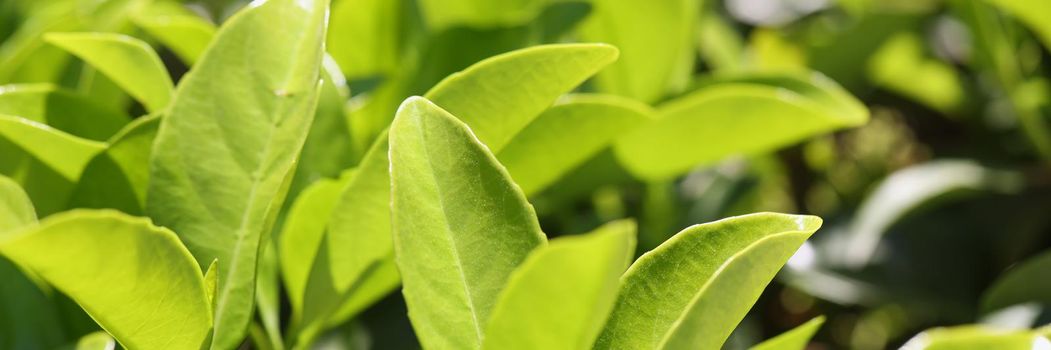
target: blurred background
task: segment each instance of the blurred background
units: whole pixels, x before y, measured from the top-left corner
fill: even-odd
[[[820,314],[828,318],[811,349],[893,349],[929,327],[976,323],[1027,328],[1051,322],[1044,306],[1051,304],[1051,107],[1051,2],[1044,0],[570,0],[462,1],[460,7],[438,0],[333,0],[327,51],[346,79],[336,78],[340,130],[350,130],[350,142],[323,176],[334,177],[352,165],[393,117],[395,108],[407,96],[422,94],[447,75],[495,54],[544,43],[603,41],[619,46],[622,55],[614,67],[633,69],[644,83],[624,87],[590,80],[579,90],[618,94],[657,106],[720,76],[754,72],[820,72],[840,84],[867,106],[872,118],[866,125],[808,139],[767,154],[737,156],[695,169],[669,182],[642,182],[631,177],[606,151],[591,159],[532,199],[548,235],[582,233],[615,218],[636,217],[640,225],[640,254],[686,226],[750,212],[767,211],[814,214],[826,219],[824,227],[796,254],[725,346],[736,350],[780,333]],[[132,7],[193,17],[204,31],[247,4],[239,0],[160,2],[128,0],[0,0],[0,84],[49,82],[90,96],[97,102],[137,117],[146,111],[86,65],[39,40],[41,32],[86,30],[123,32],[154,42],[165,34],[124,15]],[[399,293],[395,293],[328,336],[332,345],[347,339],[379,349],[417,348]],[[188,69],[178,47],[155,45],[176,80]],[[290,199],[313,180],[297,175]]]

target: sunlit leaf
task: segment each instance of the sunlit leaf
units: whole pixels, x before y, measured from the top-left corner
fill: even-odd
[[[622,284],[614,311],[596,345],[595,349],[650,349],[719,348],[777,272],[802,243],[821,225],[821,218],[770,213],[761,213],[736,217],[689,227],[638,259],[622,277]]]
[[[0,87],[0,114],[4,114],[21,117],[45,124],[75,136],[98,141],[105,141],[131,120],[129,116],[122,112],[97,103],[83,96],[61,89],[49,84],[25,84],[23,85],[11,85]]]
[[[1001,330],[968,325],[946,328],[935,328],[919,334],[911,339],[900,348],[904,350],[1019,350],[1044,349],[1051,345],[1048,339],[1030,331],[1021,331]]]
[[[149,178],[149,158],[160,121],[159,116],[148,116],[137,119],[128,125],[111,139],[106,149],[94,156],[85,168],[71,195],[70,206],[80,208],[108,208],[117,209],[130,214],[141,214],[144,207]]]
[[[86,165],[94,155],[103,150],[107,146],[103,143],[73,136],[46,125],[23,118],[4,115],[0,115],[0,136],[19,147],[25,152],[53,169],[66,179],[72,181],[77,181]]]
[[[390,132],[391,189],[394,242],[397,263],[403,280],[403,290],[414,328],[424,347],[469,349],[481,347],[485,324],[500,293],[515,267],[524,261],[529,251],[544,244],[545,240],[532,208],[496,159],[462,122],[426,99],[414,97],[405,101],[399,110]]]
[[[809,341],[826,320],[823,316],[819,316],[789,331],[756,345],[751,348],[751,350],[805,350]]]
[[[164,2],[153,2],[148,8],[132,16],[133,22],[151,36],[155,38],[177,55],[180,59],[188,65],[194,64],[201,56],[214,36],[216,30],[214,25],[184,8],[179,4]]]

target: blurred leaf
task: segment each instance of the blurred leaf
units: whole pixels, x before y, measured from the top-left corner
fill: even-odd
[[[132,37],[118,34],[96,33],[52,33],[45,36],[47,42],[62,48],[77,56],[97,69],[139,101],[151,112],[159,111],[167,106],[172,94],[173,84],[162,61],[153,49],[148,44]]]
[[[982,310],[986,313],[1017,304],[1032,302],[1038,302],[1044,305],[1051,305],[1051,279],[1046,278],[1048,271],[1051,271],[1051,252],[1046,252],[1021,262],[1004,273],[987,289],[982,299]]]
[[[269,0],[246,8],[226,22],[200,60],[182,80],[167,113],[162,120],[150,160],[150,177],[145,211],[159,224],[174,229],[202,266],[219,259],[219,290],[216,303],[214,348],[232,348],[241,343],[253,313],[258,254],[262,240],[269,233],[286,194],[297,156],[307,135],[316,106],[328,1]]]
[[[823,324],[825,321],[825,316],[819,316],[789,331],[754,346],[749,349],[754,350],[805,350],[810,340]]]
[[[916,33],[900,33],[889,39],[868,62],[869,77],[875,83],[926,105],[943,113],[949,113],[959,111],[965,99],[964,85],[956,70],[949,64],[928,57],[924,54],[921,39]]]
[[[174,53],[188,66],[192,66],[201,56],[214,36],[216,30],[213,24],[189,11],[179,4],[159,1],[151,4],[144,10],[134,15],[132,19],[136,25],[168,48]]]
[[[611,144],[615,138],[648,121],[654,113],[650,107],[632,100],[611,95],[574,95],[569,99],[546,110],[512,139],[503,150],[496,155],[526,195],[530,195],[543,189],[567,172],[573,169]]]
[[[91,333],[80,338],[73,349],[76,350],[114,350],[116,347],[116,343],[112,336],[103,331]]]
[[[1051,3],[1043,0],[985,0],[988,2],[1017,17],[1033,31],[1042,41],[1045,47],[1051,50],[1051,22],[1047,22],[1046,14],[1051,12]]]
[[[80,22],[74,12],[75,8],[74,3],[70,1],[54,1],[47,4],[44,9],[34,12],[33,17],[28,19],[12,36],[0,44],[0,79],[0,83],[54,82],[64,70],[66,64],[69,60],[69,56],[60,49],[44,45],[42,37],[45,33],[53,31],[66,31],[77,30]]]
[[[706,63],[716,72],[736,72],[742,70],[745,59],[743,39],[736,29],[719,14],[706,10],[699,24],[697,45],[699,53]]]
[[[834,249],[837,253],[834,259],[854,268],[862,268],[870,262],[883,235],[889,227],[924,204],[951,194],[970,191],[1012,191],[1021,185],[1021,174],[1015,172],[993,170],[968,160],[937,160],[905,168],[894,172],[879,184],[859,207],[854,219],[850,224],[845,247]]]
[[[45,124],[75,136],[97,141],[105,141],[130,121],[130,117],[125,113],[94,102],[87,98],[48,84],[27,84],[23,85],[11,85],[0,87],[0,114],[4,114],[21,117]]]
[[[463,71],[450,75],[428,91],[425,97],[462,120],[493,152],[499,152],[514,136],[554,102],[558,96],[572,89],[617,58],[617,48],[602,44],[559,44],[532,47],[492,57],[477,63]]]
[[[749,41],[749,48],[751,56],[750,64],[756,71],[779,72],[804,72],[808,70],[808,55],[804,48],[790,38],[785,37],[783,33],[768,28],[760,28],[752,32]]]
[[[327,50],[337,62],[346,76],[353,79],[388,75],[398,68],[401,61],[401,51],[403,19],[407,17],[402,9],[404,0],[339,0],[333,5],[330,16],[331,24],[327,41]]]
[[[500,293],[515,267],[522,263],[531,249],[545,244],[545,239],[532,209],[521,192],[486,147],[475,138],[470,129],[451,115],[425,99],[416,97],[404,101],[390,131],[391,193],[394,240],[398,267],[403,279],[403,290],[416,333],[425,348],[479,349],[483,338],[482,330]]]
[[[534,18],[539,11],[551,0],[508,0],[500,1],[478,0],[419,0],[419,6],[428,27],[432,30],[443,29],[455,25],[464,25],[474,27],[495,27],[521,24]]]
[[[315,116],[300,154],[292,184],[289,190],[289,197],[293,198],[308,185],[321,178],[336,178],[343,171],[353,166],[361,155],[356,152],[345,112],[346,96],[345,80],[332,58],[326,56],[321,75],[322,82]]]
[[[708,165],[732,155],[750,155],[771,151],[813,136],[842,128],[862,125],[868,121],[868,111],[864,106],[832,81],[817,73],[807,77],[798,77],[791,75],[768,75],[746,76],[703,87],[690,94],[659,106],[657,119],[619,139],[615,145],[617,156],[627,169],[640,178],[658,180],[671,178],[700,165]]]
[[[655,249],[641,256],[624,274],[618,300],[611,317],[595,346],[598,350],[634,348],[646,349],[719,348],[752,306],[780,268],[808,237],[821,226],[821,218],[769,213],[762,213],[729,218],[711,223],[690,226]]]
[[[106,147],[105,143],[79,138],[37,122],[22,118],[4,115],[0,115],[0,136],[20,147],[22,151],[52,168],[69,181],[76,181],[91,158]]]
[[[35,211],[29,197],[21,187],[15,182],[6,176],[0,175],[0,201],[3,205],[0,208],[0,234],[4,233],[35,222],[37,219]]]
[[[695,26],[699,15],[698,0],[672,0],[652,2],[609,0],[594,0],[592,13],[580,27],[579,34],[583,40],[608,43],[618,48],[621,53],[620,60],[596,76],[595,83],[600,91],[631,97],[647,103],[656,102],[668,92],[684,86],[693,67]]]
[[[1043,349],[1051,345],[1047,339],[1030,331],[1015,331],[999,330],[970,325],[945,328],[937,328],[925,331],[914,337],[900,348],[904,350],[1018,350]]]
[[[79,210],[59,214],[45,220],[38,226],[29,227],[0,242],[0,253],[37,274],[57,289],[70,296],[125,347],[148,349],[156,348],[197,350],[205,346],[211,330],[211,311],[200,270],[174,233],[166,229],[154,226],[147,219],[131,217],[115,211],[89,211]]]
[[[634,223],[630,221],[617,221],[601,227],[586,235],[561,237],[532,251],[523,263],[513,271],[504,290],[500,295],[485,329],[484,349],[588,349],[594,342],[615,302],[619,278],[634,255],[635,232]]]
[[[281,336],[280,317],[280,296],[277,255],[275,239],[269,238],[263,242],[263,246],[259,256],[255,295],[257,311],[257,317],[261,323],[270,346],[279,349],[283,347],[284,341]]]

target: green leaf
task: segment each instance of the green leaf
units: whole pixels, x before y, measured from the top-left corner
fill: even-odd
[[[401,59],[399,47],[403,29],[403,2],[386,0],[341,0],[334,4],[331,13],[331,23],[326,48],[342,69],[344,74],[352,79],[387,76],[399,68],[399,63]]]
[[[566,102],[556,105],[546,110],[512,139],[496,156],[527,195],[537,193],[611,144],[616,137],[648,121],[653,114],[652,109],[645,105],[631,100],[610,95],[575,95]]]
[[[242,341],[253,312],[253,299],[259,247],[281,208],[294,165],[312,121],[317,99],[327,1],[271,0],[248,7],[225,22],[201,59],[182,80],[169,109],[162,121],[151,157],[146,211],[158,224],[174,229],[202,266],[219,259],[219,288],[216,305],[214,349],[233,348]]]
[[[549,245],[536,248],[513,273],[494,307],[486,329],[483,349],[588,349],[594,343],[615,302],[620,276],[631,262],[635,247],[635,224],[631,221],[618,221],[603,226],[591,233],[581,236],[571,236],[555,239]]]
[[[10,231],[37,221],[36,214],[31,201],[23,189],[15,182],[6,176],[0,175],[0,208],[0,233]]]
[[[134,215],[143,213],[149,178],[149,158],[160,121],[160,116],[148,116],[137,119],[128,125],[110,140],[107,148],[94,156],[85,168],[71,195],[70,206],[80,208],[110,208]]]
[[[98,332],[90,333],[80,338],[73,349],[76,350],[114,350],[116,347],[116,343],[112,336],[105,332],[100,331]]]
[[[986,1],[1015,16],[1031,29],[1048,49],[1051,49],[1051,23],[1048,22],[1044,14],[1051,13],[1051,3],[1041,0],[986,0]]]
[[[499,294],[515,267],[521,264],[532,249],[545,244],[545,236],[541,231],[533,210],[507,173],[485,146],[472,134],[471,130],[452,115],[423,98],[413,97],[406,100],[399,109],[390,132],[391,205],[396,261],[403,280],[403,289],[412,323],[423,347],[435,349],[475,349],[480,347],[483,337],[482,331]]]
[[[596,76],[595,83],[600,91],[634,98],[647,103],[656,102],[672,89],[684,87],[693,68],[695,26],[699,15],[698,1],[688,0],[673,0],[654,2],[610,0],[594,0],[591,16],[579,28],[580,37],[585,41],[604,42],[616,46],[621,52],[621,59]]]
[[[550,0],[513,0],[499,1],[477,0],[421,0],[419,6],[427,26],[434,31],[456,25],[464,25],[474,27],[505,27],[524,23],[534,18],[537,14]]]
[[[1047,272],[1051,270],[1051,252],[1045,252],[1034,257],[1028,259],[1018,264],[1007,271],[992,284],[983,296],[981,306],[983,311],[987,313],[1006,307],[1027,302],[1038,302],[1044,305],[1051,305],[1051,280],[1046,278]]]
[[[318,104],[314,119],[300,155],[292,185],[289,191],[289,196],[294,197],[308,185],[321,178],[336,178],[343,171],[354,165],[361,156],[355,149],[345,113],[348,94],[345,87],[346,82],[332,58],[326,57],[322,73],[322,81]]]
[[[55,215],[42,221],[40,225],[27,228],[0,242],[0,253],[32,271],[77,302],[94,319],[126,348],[139,349],[201,349],[208,339],[212,325],[211,312],[200,270],[174,233],[166,229],[154,226],[147,219],[131,217],[115,211],[94,211],[78,210]]]
[[[975,325],[966,325],[953,327],[931,329],[919,334],[911,339],[900,348],[904,350],[1019,350],[1044,349],[1051,344],[1047,339],[1032,331],[1017,331],[993,329]]]
[[[141,103],[151,112],[158,112],[167,106],[172,94],[173,83],[158,55],[149,45],[138,39],[126,35],[105,33],[52,33],[45,36],[45,40],[77,56],[97,69]]]
[[[883,87],[924,104],[943,113],[951,113],[959,111],[965,102],[965,85],[958,71],[951,64],[926,56],[924,52],[926,43],[919,33],[906,32],[898,34],[888,39],[871,58],[868,63],[868,73],[870,80]]]
[[[182,5],[168,2],[153,2],[146,9],[132,16],[133,22],[140,28],[167,47],[185,63],[190,66],[197,62],[208,46],[215,34],[215,26],[206,20],[194,14]]]
[[[499,152],[513,137],[556,100],[558,96],[567,92],[616,59],[618,52],[616,48],[602,44],[559,44],[532,47],[492,57],[477,63],[463,71],[450,75],[428,91],[425,97],[457,117],[471,127],[476,136],[494,152]]]
[[[825,316],[819,316],[789,331],[756,345],[751,348],[751,350],[805,350],[809,341],[825,322]]]
[[[841,128],[863,125],[868,119],[868,113],[864,106],[832,81],[816,73],[807,78],[788,75],[746,76],[707,86],[685,96],[659,106],[657,119],[618,140],[615,147],[618,158],[629,171],[641,178],[651,180],[666,180],[699,166],[711,164],[732,155],[764,153],[813,136]]]
[[[693,348],[718,349],[758,298],[762,291],[785,262],[821,224],[821,218],[771,213],[760,213],[735,217],[687,228],[637,260],[622,277],[618,300],[611,317],[596,344],[595,349],[678,349]]]
[[[87,98],[48,84],[26,84],[24,85],[11,85],[0,87],[0,114],[4,114],[21,117],[45,124],[75,136],[97,141],[106,141],[132,119],[122,112],[97,103]]]
[[[70,181],[76,181],[91,158],[104,149],[106,144],[76,137],[46,125],[23,118],[4,115],[0,115],[0,138],[4,138],[20,148],[24,152],[53,169],[64,178]]]
[[[925,204],[955,194],[982,191],[1010,193],[1021,188],[1023,181],[1022,174],[1016,172],[991,169],[969,160],[936,160],[897,170],[880,182],[861,204],[844,237],[845,246],[838,250],[841,254],[833,258],[849,267],[860,268],[869,264],[874,255],[884,233],[904,216],[914,212]]]

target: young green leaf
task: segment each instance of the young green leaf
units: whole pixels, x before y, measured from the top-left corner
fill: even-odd
[[[472,0],[421,0],[419,6],[428,27],[435,31],[456,25],[464,25],[474,27],[503,27],[521,24],[534,18],[537,14],[551,0],[524,0],[502,1]]]
[[[42,221],[40,225],[28,227],[0,241],[0,254],[29,269],[73,299],[126,348],[139,349],[153,349],[157,348],[198,350],[207,345],[212,323],[211,312],[201,272],[191,256],[171,231],[154,226],[146,219],[133,217],[111,210],[95,211],[78,210],[58,214]]]
[[[558,98],[616,59],[618,55],[617,48],[604,44],[559,44],[532,47],[492,57],[477,63],[463,71],[450,75],[428,91],[425,97],[457,117],[471,127],[476,136],[494,152],[499,152],[512,138]]]
[[[864,124],[868,118],[867,109],[836,85],[821,75],[815,74],[808,78],[798,78],[791,76],[763,76],[739,78],[732,81],[704,87],[693,93],[659,106],[656,120],[619,139],[614,147],[619,160],[635,175],[647,180],[661,180],[671,178],[700,165],[710,164],[734,154],[755,154],[769,151],[824,132]],[[691,152],[677,152],[686,149]]]
[[[591,15],[581,26],[579,32],[584,40],[612,44],[621,50],[621,59],[596,76],[595,83],[600,91],[631,97],[647,103],[655,102],[675,86],[683,87],[693,66],[695,27],[699,14],[697,0],[669,0],[654,2],[610,0],[592,1],[593,7]]]
[[[85,335],[78,340],[73,350],[114,350],[116,347],[116,343],[112,336],[105,332],[101,331]]]
[[[124,113],[95,102],[85,97],[49,84],[25,84],[23,85],[11,85],[0,87],[0,114],[16,116],[42,123],[75,136],[97,141],[106,141],[132,119]]]
[[[741,216],[689,227],[638,259],[621,278],[621,287],[615,308],[596,344],[596,349],[656,349],[719,348],[784,263],[821,224],[821,218],[771,213],[762,213]]]
[[[633,257],[635,245],[635,223],[630,221],[618,221],[603,226],[589,234],[555,239],[550,244],[533,250],[524,262],[515,269],[492,311],[492,315],[485,329],[483,349],[588,349],[594,343],[615,302],[620,277]]]
[[[476,349],[481,346],[483,330],[498,296],[514,268],[521,264],[531,250],[545,243],[545,236],[540,230],[534,211],[507,173],[485,146],[474,136],[469,128],[447,112],[423,98],[413,97],[406,100],[399,109],[390,132],[391,205],[396,261],[403,280],[403,290],[414,328],[424,347],[438,349]]]
[[[610,95],[575,95],[564,103],[553,106],[545,111],[515,136],[497,156],[517,183],[528,196],[545,188],[563,175],[610,145],[614,139],[631,129],[648,121],[654,113],[648,106],[628,99]]]
[[[1029,302],[1039,302],[1045,305],[1051,305],[1051,280],[1046,278],[1047,272],[1051,270],[1051,252],[1046,252],[1022,262],[1004,273],[985,293],[981,305],[983,311],[988,313],[999,309],[1017,304]]]
[[[150,161],[150,176],[145,210],[158,224],[175,229],[202,266],[219,259],[219,288],[216,304],[214,349],[235,348],[242,340],[252,315],[258,252],[264,233],[268,233],[283,200],[296,158],[302,146],[312,120],[318,94],[318,83],[328,1],[323,0],[271,0],[255,3],[226,21],[201,59],[182,80],[160,127]]]
[[[344,74],[352,79],[386,76],[399,68],[401,35],[404,18],[403,9],[403,2],[384,0],[342,0],[334,4],[331,13],[331,24],[326,48],[342,69]]]
[[[19,117],[0,115],[0,136],[18,147],[26,153],[50,167],[66,179],[70,181],[76,181],[90,159],[105,148],[106,144],[76,137],[43,124]]]
[[[937,328],[925,331],[914,337],[901,347],[902,350],[984,350],[988,349],[1007,350],[1022,350],[1045,349],[1051,345],[1051,341],[1037,333],[1032,331],[1023,331],[1001,330],[974,325],[967,325],[945,328]]]
[[[132,16],[132,21],[140,28],[167,47],[185,63],[190,66],[197,62],[214,36],[216,30],[214,25],[193,13],[180,4],[169,2],[152,2],[142,11]]]
[[[149,45],[138,39],[126,35],[106,33],[52,33],[45,36],[45,40],[79,57],[100,71],[146,107],[151,112],[158,112],[167,106],[172,94],[173,83],[158,55]]]
[[[6,176],[0,175],[0,233],[10,231],[37,221],[37,217],[31,201],[23,189],[14,181]]]
[[[825,316],[819,316],[789,331],[756,345],[751,348],[751,350],[805,350],[809,341],[825,322]]]
[[[149,159],[161,117],[155,115],[136,119],[117,134],[113,136],[105,150],[95,155],[86,166],[71,195],[69,206],[79,208],[113,208],[129,214],[138,215],[143,212],[149,179]]]

